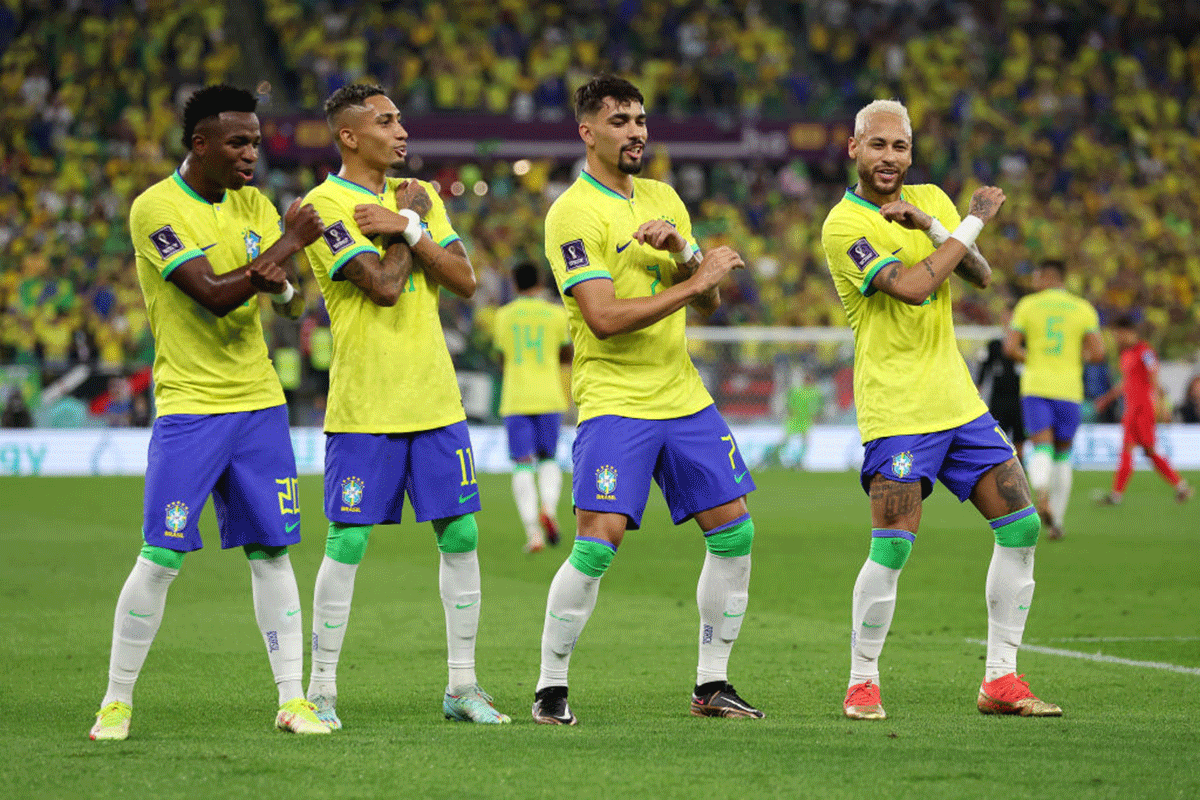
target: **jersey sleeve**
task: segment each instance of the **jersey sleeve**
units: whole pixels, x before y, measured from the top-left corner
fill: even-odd
[[[962,220],[952,199],[938,186],[934,185],[935,195],[934,207],[931,212],[951,233],[960,224]]]
[[[445,247],[455,241],[461,241],[461,237],[457,233],[451,223],[443,200],[430,184],[421,181],[431,199],[431,209],[422,221],[434,242],[440,246]]]
[[[155,268],[165,280],[180,264],[204,255],[190,227],[173,206],[154,197],[143,194],[132,205],[130,213],[130,233],[135,252]]]
[[[612,279],[611,271],[603,256],[604,232],[596,213],[577,213],[580,209],[567,210],[557,203],[547,215],[545,226],[545,253],[563,295],[570,295],[573,287],[585,281],[595,279]]]
[[[1084,333],[1098,333],[1100,330],[1100,323],[1098,313],[1093,305],[1085,302],[1083,312],[1083,325]]]
[[[319,191],[312,191],[303,202],[312,204],[325,226],[322,236],[304,249],[314,271],[321,269],[333,280],[342,280],[339,270],[356,255],[367,253],[379,254],[378,250],[360,229],[354,219],[352,206],[347,206]]]
[[[1029,304],[1024,298],[1015,305],[1010,326],[1012,330],[1014,330],[1024,335],[1027,333],[1029,322]]]
[[[827,226],[823,233],[823,243],[829,267],[835,279],[846,281],[855,286],[863,296],[872,296],[876,290],[870,285],[875,276],[883,267],[900,261],[879,243],[872,241],[871,230],[857,229],[846,221],[840,220]]]
[[[492,350],[503,354],[507,360],[508,355],[505,349],[502,345],[502,332],[507,328],[510,323],[508,321],[509,310],[507,306],[502,306],[496,310],[492,323],[491,333],[492,343]]]

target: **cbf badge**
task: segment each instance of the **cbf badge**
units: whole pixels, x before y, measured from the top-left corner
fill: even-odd
[[[904,478],[912,471],[913,458],[911,452],[906,451],[901,453],[894,455],[892,461],[892,470],[894,475],[898,478]]]
[[[617,472],[615,468],[609,465],[604,465],[596,471],[596,484],[598,493],[596,499],[612,500],[616,499],[613,495],[617,482]]]
[[[243,234],[247,257],[251,259],[257,258],[260,253],[260,248],[261,236],[252,230],[247,229]]]
[[[341,484],[342,488],[342,504],[341,511],[348,512],[358,512],[362,510],[358,506],[362,501],[365,485],[363,481],[356,477],[352,476],[343,480]]]
[[[183,538],[183,531],[187,524],[188,516],[188,507],[181,501],[174,501],[166,506],[165,515],[165,535],[177,538]]]

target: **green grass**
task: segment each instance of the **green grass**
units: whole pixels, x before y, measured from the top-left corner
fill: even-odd
[[[1024,651],[1019,662],[1039,694],[1065,707],[1062,719],[995,718],[978,715],[973,701],[983,669],[985,626],[983,587],[992,536],[973,509],[936,490],[901,585],[897,614],[882,662],[886,723],[851,723],[839,714],[847,676],[850,590],[867,549],[868,505],[853,475],[764,472],[751,502],[757,528],[750,609],[731,663],[731,677],[744,695],[767,712],[765,721],[695,719],[686,710],[695,667],[695,586],[704,548],[694,525],[672,528],[660,499],[653,498],[642,530],[629,534],[602,587],[599,603],[572,659],[572,705],[581,723],[574,729],[536,727],[529,718],[547,587],[566,549],[526,557],[506,476],[482,476],[481,555],[484,602],[477,661],[481,682],[515,724],[487,729],[443,721],[444,639],[433,536],[427,524],[377,528],[361,570],[340,673],[339,709],[346,730],[317,740],[273,732],[275,693],[251,605],[248,569],[240,552],[209,548],[189,556],[171,591],[164,622],[138,685],[132,739],[122,743],[92,743],[85,736],[105,686],[113,604],[140,544],[140,478],[0,478],[0,687],[5,733],[0,783],[7,798],[386,797],[1019,797],[1190,798],[1200,795],[1200,675]],[[1200,669],[1200,596],[1197,505],[1177,507],[1159,478],[1139,472],[1122,508],[1094,509],[1086,499],[1109,475],[1078,474],[1066,539],[1039,547],[1036,596],[1025,642]],[[304,541],[291,552],[307,617],[324,538],[320,479],[302,478]],[[217,541],[211,504],[201,522],[211,544]],[[1128,637],[1143,641],[1063,642],[1072,637]]]

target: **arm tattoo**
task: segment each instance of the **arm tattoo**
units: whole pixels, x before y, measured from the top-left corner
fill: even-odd
[[[932,279],[936,280],[936,274],[928,258],[921,262],[922,266],[926,269]]]
[[[921,482],[904,483],[887,479],[877,474],[870,484],[870,495],[873,515],[888,525],[896,523],[920,509],[921,503]]]
[[[960,263],[955,269],[955,274],[975,286],[981,288],[985,288],[990,280],[991,274],[990,266],[976,246],[972,245],[967,251]]]

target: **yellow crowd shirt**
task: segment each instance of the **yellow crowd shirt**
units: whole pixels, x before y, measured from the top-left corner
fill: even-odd
[[[1051,288],[1025,296],[1015,306],[1011,327],[1024,336],[1026,351],[1025,365],[1020,378],[1020,395],[1079,402],[1083,401],[1083,341],[1087,333],[1100,331],[1097,311],[1089,302],[1062,289]]]
[[[375,305],[363,291],[339,274],[345,264],[357,255],[371,253],[383,258],[382,237],[367,237],[354,222],[354,207],[363,204],[377,204],[397,212],[395,189],[401,179],[388,178],[381,194],[332,174],[304,198],[315,207],[325,226],[324,234],[304,250],[323,296],[330,318],[333,343],[325,432],[400,433],[437,429],[466,419],[451,357],[448,352],[438,313],[439,285],[425,273],[417,259],[394,307]],[[433,204],[422,223],[423,233],[443,247],[458,239],[436,190],[429,183],[421,182]]]
[[[560,376],[559,349],[570,342],[567,314],[563,307],[537,297],[519,297],[497,310],[494,320],[494,344],[504,357],[503,379],[499,411],[502,416],[542,414],[565,411],[567,406]]]
[[[612,280],[616,298],[649,297],[670,287],[676,265],[670,253],[639,244],[631,237],[643,222],[662,219],[672,223],[693,247],[690,218],[684,205],[671,186],[656,180],[633,178],[633,194],[629,199],[600,183],[586,171],[550,206],[545,223],[545,251],[563,297],[574,345],[572,391],[581,422],[603,414],[645,419],[669,419],[693,414],[713,403],[687,351],[685,331],[686,312],[684,308],[644,329],[599,340],[584,321],[571,290],[581,282],[598,279]]]
[[[849,190],[829,213],[822,228],[822,241],[827,263],[855,337],[854,390],[858,423],[863,443],[882,437],[944,431],[970,421],[987,412],[957,346],[953,324],[949,279],[936,289],[922,306],[912,306],[872,288],[871,283],[878,271],[898,262],[905,269],[912,268],[935,251],[924,231],[910,230],[884,219],[878,207]],[[938,186],[925,184],[904,187],[901,198],[939,220],[949,230],[954,230],[961,220],[951,200]]]
[[[227,191],[219,203],[210,203],[195,193],[177,172],[143,191],[131,205],[130,224],[137,274],[146,305],[150,328],[155,341],[153,372],[155,400],[158,415],[230,413],[283,405],[285,400],[265,343],[256,297],[222,317],[216,317],[167,279],[173,270],[188,261],[204,255],[218,276],[244,267],[280,237],[280,217],[272,203],[253,186]]]

